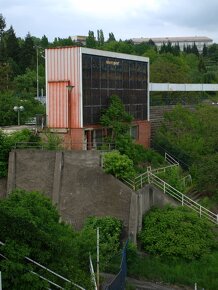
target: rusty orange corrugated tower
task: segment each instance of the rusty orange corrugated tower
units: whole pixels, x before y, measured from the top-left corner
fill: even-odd
[[[46,49],[46,68],[47,126],[58,133],[63,134],[65,141],[70,142],[73,148],[80,149],[84,148],[88,149],[92,148],[101,134],[98,130],[100,114],[107,106],[110,95],[115,94],[120,96],[127,110],[134,116],[137,127],[137,142],[147,146],[149,145],[150,134],[149,113],[149,63],[148,58],[130,55],[97,50],[81,47],[63,47]]]

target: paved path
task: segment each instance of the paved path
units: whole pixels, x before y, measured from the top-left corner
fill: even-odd
[[[143,280],[139,280],[132,278],[128,277],[126,280],[128,284],[134,286],[135,288],[135,290],[171,290],[190,290],[194,289],[194,285],[193,288],[187,287],[180,287],[173,285],[167,285],[162,283],[158,283],[150,282]],[[105,279],[106,283],[108,283],[114,279],[115,275],[106,273],[101,273],[101,277],[102,275]]]

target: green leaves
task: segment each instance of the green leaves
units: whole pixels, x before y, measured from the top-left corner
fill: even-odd
[[[143,222],[143,228],[139,236],[143,249],[147,252],[151,254],[163,256],[178,257],[190,260],[198,258],[210,252],[216,244],[215,237],[212,226],[205,219],[201,218],[196,214],[185,208],[181,207],[174,208],[167,206],[166,208],[160,209],[155,208],[145,215]]]
[[[178,105],[172,112],[166,114],[163,125],[156,134],[154,143],[157,148],[161,146],[175,156],[181,163],[181,165],[191,170],[192,176],[196,182],[198,189],[206,191],[216,192],[217,184],[217,173],[218,175],[217,163],[218,133],[217,119],[218,109],[216,106],[211,106],[201,105],[194,111],[190,111]]]
[[[135,175],[135,171],[133,165],[133,161],[126,156],[127,155],[122,155],[117,151],[111,151],[113,152],[106,153],[104,156],[104,171],[113,175],[119,179],[126,179],[133,178]]]

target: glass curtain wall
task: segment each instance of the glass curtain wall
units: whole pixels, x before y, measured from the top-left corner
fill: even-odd
[[[148,67],[146,62],[144,62],[99,56],[84,54],[82,56],[82,70],[83,92],[83,124],[85,125],[98,124],[103,110],[106,109],[109,103],[109,97],[112,95],[116,95],[120,97],[125,107],[126,111],[133,115],[135,120],[147,120],[147,89]]]

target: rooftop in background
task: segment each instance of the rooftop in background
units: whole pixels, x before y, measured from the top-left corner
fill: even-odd
[[[75,41],[77,43],[81,43],[85,45],[86,44],[86,40],[87,36],[75,35],[77,36],[71,36],[72,41]]]
[[[173,45],[178,44],[179,44],[181,50],[183,50],[184,46],[192,45],[195,43],[198,48],[199,52],[203,50],[204,43],[207,46],[213,43],[213,41],[211,38],[204,36],[190,36],[188,37],[162,37],[164,38],[159,37],[143,38],[144,37],[138,38],[134,38],[130,39],[135,43],[133,44],[139,44],[143,42],[147,42],[151,39],[155,44],[158,47],[160,47],[164,42],[165,44],[169,42]]]

